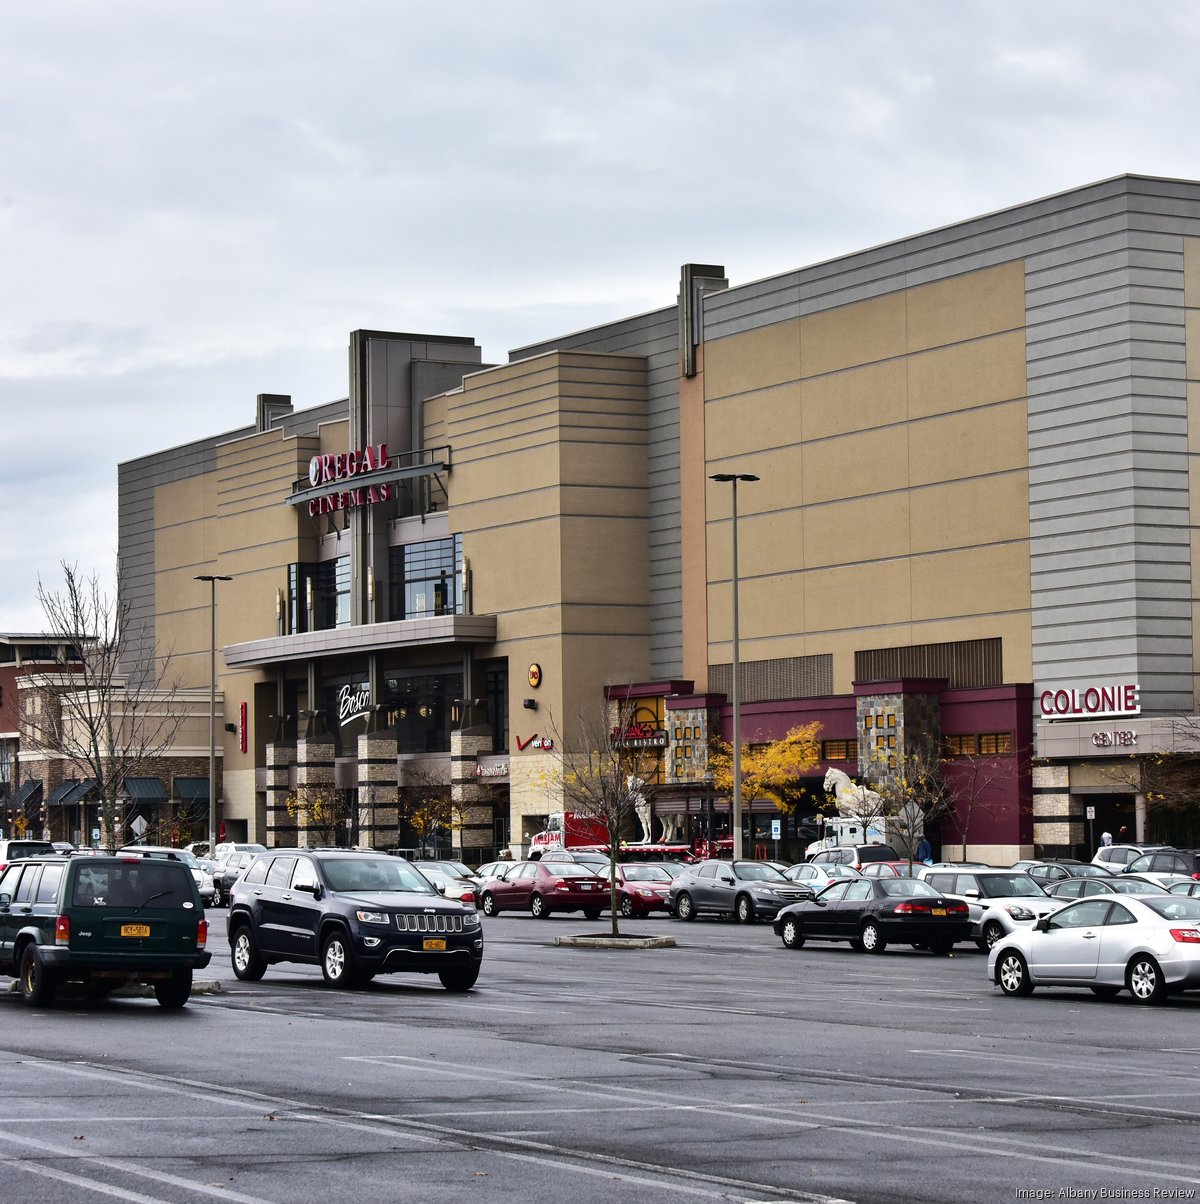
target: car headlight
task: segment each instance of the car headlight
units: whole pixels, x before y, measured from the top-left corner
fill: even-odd
[[[1035,919],[1035,914],[1029,909],[1021,905],[1011,905],[1003,909],[1014,919],[1022,921]]]
[[[777,893],[776,889],[772,887],[762,886],[756,886],[752,888],[754,893],[772,896],[775,896]]]
[[[465,913],[463,917],[463,929],[478,928],[481,922],[477,911],[472,910]]]
[[[388,914],[377,911],[359,910],[355,912],[358,921],[366,923],[389,924],[391,919]]]

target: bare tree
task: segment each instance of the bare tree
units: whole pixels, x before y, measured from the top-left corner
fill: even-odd
[[[957,833],[961,842],[961,860],[966,860],[969,835],[973,819],[980,815],[994,815],[1016,805],[1014,765],[1020,765],[1023,753],[995,754],[977,752],[953,756],[945,762],[953,804],[945,815]]]
[[[570,732],[565,734],[550,720],[557,763],[555,774],[562,789],[569,810],[601,822],[606,829],[609,859],[611,932],[619,937],[619,895],[616,871],[623,839],[640,815],[648,815],[660,773],[660,750],[655,746],[647,747],[647,740],[634,732],[637,703],[619,688],[609,687],[607,705],[601,713],[581,714]]]
[[[419,845],[422,856],[426,856],[431,845],[436,847],[437,836],[442,833],[450,834],[461,829],[462,823],[459,811],[453,801],[451,784],[444,767],[436,763],[406,760],[403,767],[402,782],[397,791],[397,827],[407,826],[413,838]]]
[[[353,820],[353,809],[344,791],[331,784],[308,784],[299,786],[285,797],[286,812],[296,822],[298,837],[302,830],[309,837],[315,836],[317,845],[337,846],[341,844]],[[345,843],[355,844],[354,832],[350,833]]]
[[[955,814],[955,800],[948,786],[944,771],[944,760],[939,751],[932,743],[923,743],[889,759],[888,773],[876,784],[876,790],[883,797],[889,826],[895,834],[910,864],[928,826]]]
[[[60,760],[80,779],[90,781],[99,806],[106,843],[111,850],[117,843],[118,802],[128,777],[144,775],[170,749],[187,714],[179,699],[177,682],[168,681],[172,657],[161,654],[145,636],[134,637],[127,604],[106,593],[97,576],[81,577],[76,567],[63,562],[64,584],[62,591],[49,590],[39,579],[38,596],[53,640],[74,647],[71,664],[39,674],[22,683],[21,714],[23,751]]]

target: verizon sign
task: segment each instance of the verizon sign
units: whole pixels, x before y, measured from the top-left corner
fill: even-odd
[[[1138,683],[1119,682],[1087,687],[1061,687],[1046,689],[1039,696],[1040,715],[1043,720],[1086,720],[1108,718],[1127,718],[1141,713]]]

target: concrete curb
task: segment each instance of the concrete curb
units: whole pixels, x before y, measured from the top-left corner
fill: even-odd
[[[574,936],[560,936],[554,938],[554,945],[559,946],[599,949],[638,950],[645,949],[670,948],[678,947],[675,938],[670,936],[658,936],[642,937],[636,936],[620,937],[587,934]]]

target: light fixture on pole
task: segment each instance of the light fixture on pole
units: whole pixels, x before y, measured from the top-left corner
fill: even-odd
[[[718,473],[709,475],[712,481],[732,484],[732,659],[731,672],[733,766],[731,832],[733,844],[732,855],[735,861],[743,857],[742,822],[741,733],[739,669],[739,573],[738,550],[738,482],[758,482],[759,476],[746,473]]]
[[[210,686],[209,709],[209,805],[208,809],[209,847],[208,853],[210,857],[214,854],[217,841],[215,764],[216,760],[216,716],[215,712],[216,676],[216,581],[228,582],[234,578],[227,575],[199,575],[193,579],[210,583],[210,665],[209,682]]]

